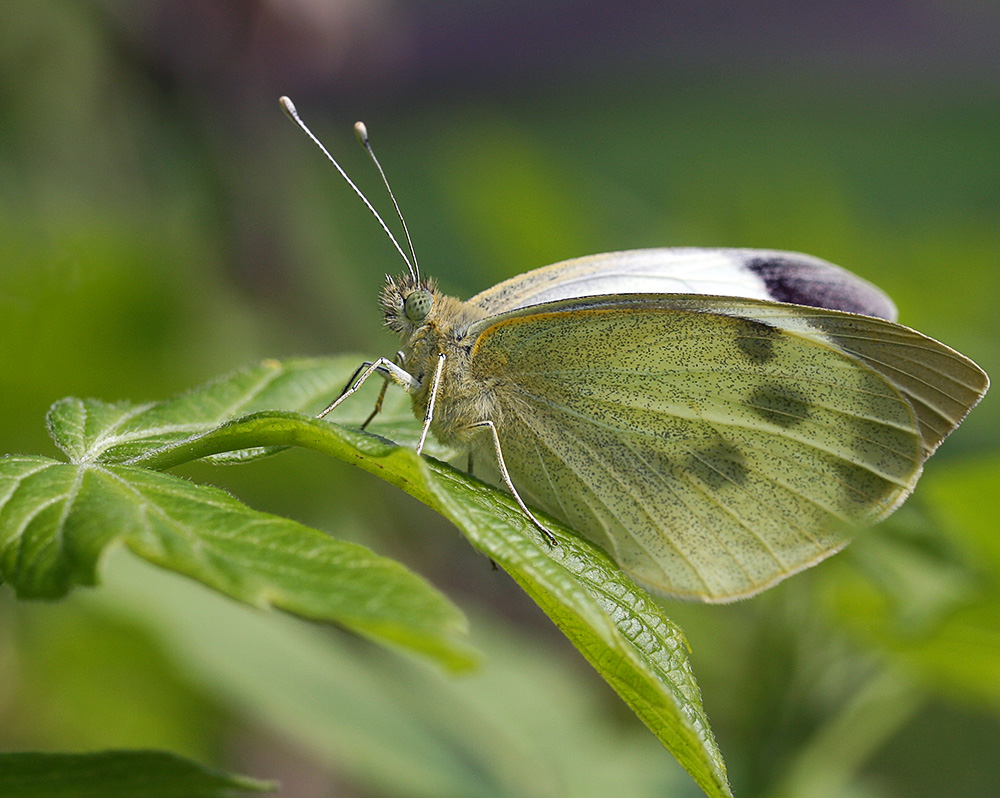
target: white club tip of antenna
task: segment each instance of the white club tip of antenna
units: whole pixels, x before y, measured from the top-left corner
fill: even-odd
[[[368,140],[369,140],[367,128],[363,122],[359,121],[354,124],[354,131],[359,142],[363,145],[367,144]]]
[[[297,115],[297,111],[293,103],[289,97],[285,96],[280,96],[279,101],[285,113],[294,119]]]

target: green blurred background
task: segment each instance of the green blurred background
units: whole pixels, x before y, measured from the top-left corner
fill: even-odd
[[[547,262],[608,250],[666,245],[755,246],[805,251],[844,265],[885,288],[900,306],[901,320],[1000,372],[1000,5],[976,0],[704,2],[469,2],[364,0],[144,1],[5,0],[0,6],[0,452],[54,453],[42,420],[49,404],[66,394],[135,401],[158,399],[261,358],[350,352],[391,355],[397,344],[381,327],[375,299],[384,273],[402,266],[366,210],[278,108],[285,93],[385,215],[392,211],[349,126],[364,118],[408,220],[423,269],[460,297]],[[18,603],[0,587],[0,748],[56,750],[160,746],[212,764],[283,780],[285,797],[697,795],[690,780],[517,588],[426,508],[362,473],[302,451],[241,467],[185,471],[228,488],[257,508],[282,513],[397,557],[438,584],[472,616],[473,640],[489,654],[481,673],[459,681],[331,630],[238,608],[181,579],[115,556],[106,564],[107,584],[53,605]],[[994,796],[1000,794],[1000,416],[989,396],[929,464],[914,498],[892,520],[836,557],[753,600],[726,607],[668,605],[691,641],[693,663],[737,796]]]

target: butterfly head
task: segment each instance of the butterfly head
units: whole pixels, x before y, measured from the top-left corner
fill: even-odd
[[[398,334],[405,338],[424,325],[433,312],[438,295],[438,291],[434,281],[422,279],[409,274],[396,278],[388,275],[380,296],[380,302],[386,326]]]

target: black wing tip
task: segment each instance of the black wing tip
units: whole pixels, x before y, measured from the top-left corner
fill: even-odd
[[[872,316],[892,321],[897,319],[897,311],[890,298],[875,286],[841,267],[811,256],[787,252],[747,252],[741,265],[762,280],[770,296],[776,301]]]

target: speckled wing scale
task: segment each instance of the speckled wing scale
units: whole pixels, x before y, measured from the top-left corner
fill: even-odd
[[[467,366],[471,380],[492,387],[493,417],[512,482],[527,503],[540,506],[598,542],[638,581],[666,595],[707,601],[729,601],[755,593],[841,549],[852,527],[877,522],[893,511],[913,489],[925,460],[987,390],[987,376],[970,360],[934,340],[893,322],[896,308],[879,289],[834,265],[804,255],[752,250],[667,249],[614,253],[559,263],[504,282],[468,301],[491,314],[467,328],[464,339],[475,342]]]

